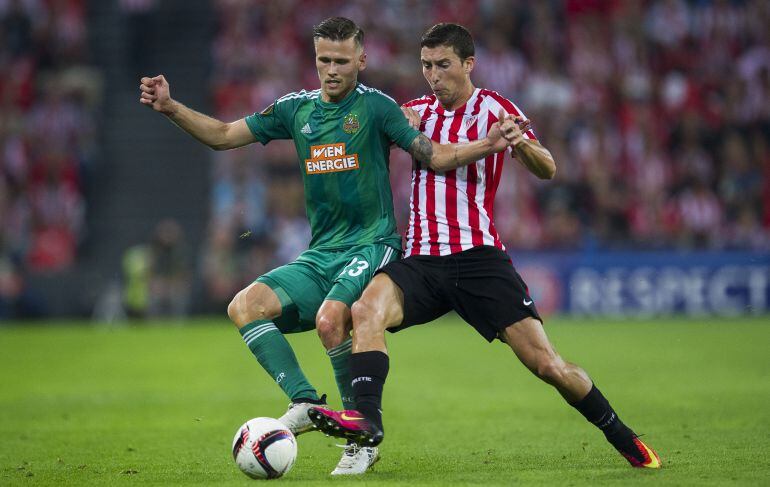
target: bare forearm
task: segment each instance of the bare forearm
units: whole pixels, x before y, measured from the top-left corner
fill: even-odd
[[[550,152],[544,147],[535,141],[526,139],[523,139],[513,144],[513,150],[516,158],[527,167],[529,171],[541,179],[551,179],[554,177],[556,170],[555,162]]]
[[[425,136],[423,135],[417,137],[410,148],[410,153],[419,161],[429,165],[431,169],[437,172],[443,172],[458,168],[472,163],[490,154],[493,150],[490,142],[486,139],[479,140],[468,143],[460,144],[443,145],[432,141]]]
[[[173,123],[202,143],[216,150],[221,150],[231,148],[227,138],[228,124],[196,111],[188,107],[177,101],[173,101],[169,110],[164,113]]]
[[[448,145],[434,144],[433,156],[430,162],[430,167],[435,171],[443,172],[447,171],[471,164],[495,152],[487,139],[482,139],[467,143],[461,143]]]

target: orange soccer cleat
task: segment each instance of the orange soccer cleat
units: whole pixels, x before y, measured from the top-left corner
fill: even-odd
[[[632,467],[639,468],[648,468],[657,469],[662,467],[662,463],[657,453],[643,442],[638,436],[634,435],[632,443],[628,443],[625,447],[615,445],[617,449],[628,461]]]

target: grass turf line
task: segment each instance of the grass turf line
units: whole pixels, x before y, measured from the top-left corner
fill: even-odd
[[[549,484],[589,485],[607,483],[690,485],[759,484],[770,478],[770,438],[768,434],[770,394],[770,329],[766,319],[670,320],[620,322],[550,319],[546,330],[564,357],[585,367],[622,417],[661,454],[666,468],[658,472],[632,470],[577,413],[521,366],[507,347],[497,342],[490,345],[453,317],[390,336],[391,372],[386,385],[384,407],[387,434],[380,463],[364,478],[366,485]],[[0,327],[0,484],[31,485],[153,483],[158,485],[217,484],[244,485],[250,481],[237,470],[229,453],[232,436],[240,424],[252,416],[280,416],[288,402],[254,360],[233,328],[223,320],[194,320],[187,327],[146,325],[123,328],[104,328],[79,325]],[[331,439],[311,432],[299,438],[299,458],[293,470],[281,482],[309,485],[357,482],[363,479],[331,479],[328,475],[342,454]],[[332,405],[340,405],[329,363],[314,332],[289,337],[305,371],[319,391],[329,393]]]

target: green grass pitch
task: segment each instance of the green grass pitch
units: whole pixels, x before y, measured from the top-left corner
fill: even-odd
[[[621,417],[659,451],[665,466],[660,472],[630,469],[605,440],[552,390],[529,374],[504,344],[488,344],[454,317],[387,337],[392,357],[384,404],[387,437],[382,447],[382,460],[363,478],[332,478],[328,475],[342,454],[334,439],[313,432],[299,437],[299,457],[293,470],[277,483],[319,485],[363,482],[367,485],[656,484],[679,485],[769,484],[770,475],[770,320],[763,318],[632,321],[551,319],[546,329],[563,356],[584,366],[613,404]],[[249,417],[282,415],[288,402],[257,364],[231,325],[224,319],[192,320],[185,326],[157,322],[116,329],[75,323],[54,326],[20,325],[0,328],[0,485],[154,484],[159,485],[220,484],[247,485],[252,482],[238,471],[229,453],[235,429]],[[339,406],[330,366],[315,333],[289,337],[308,376],[320,391],[329,393],[332,405]]]

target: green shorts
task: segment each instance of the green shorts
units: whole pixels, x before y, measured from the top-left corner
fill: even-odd
[[[275,269],[261,276],[256,281],[267,285],[277,294],[282,306],[282,314],[273,321],[282,333],[293,333],[314,329],[316,315],[324,300],[331,300],[343,302],[349,307],[357,300],[378,269],[400,257],[401,251],[385,244],[366,244],[343,250],[328,250],[310,249],[302,253],[295,261]]]

